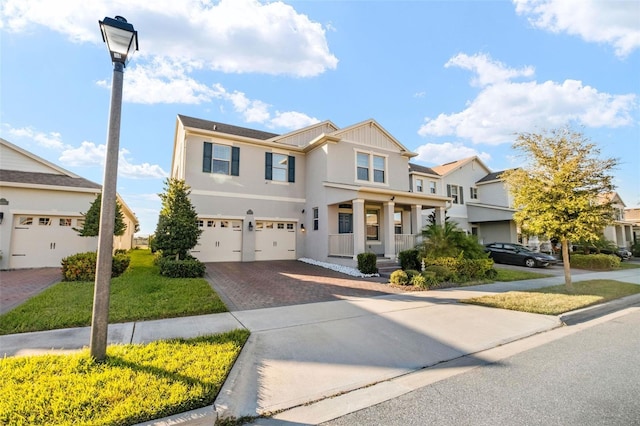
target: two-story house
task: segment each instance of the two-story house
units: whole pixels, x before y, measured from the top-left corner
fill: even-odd
[[[358,253],[371,252],[393,259],[399,251],[415,246],[423,225],[423,210],[436,210],[437,221],[442,221],[450,199],[444,192],[414,191],[409,176],[409,160],[417,155],[406,148],[373,119],[341,129],[328,120],[284,135],[280,135],[179,115],[177,118],[171,172],[173,178],[184,179],[191,188],[191,200],[198,214],[198,222],[203,232],[192,254],[204,262],[309,258],[353,265]]]

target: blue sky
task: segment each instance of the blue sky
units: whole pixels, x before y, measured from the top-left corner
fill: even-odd
[[[429,167],[477,154],[494,172],[521,165],[511,147],[516,132],[534,132],[570,124],[597,144],[603,157],[618,157],[622,164],[614,171],[617,190],[628,207],[640,205],[640,1],[553,0],[473,1],[306,1],[260,2],[256,0],[91,0],[4,0],[0,6],[0,136],[91,181],[102,183],[112,66],[97,23],[105,17],[124,16],[138,31],[140,48],[125,70],[120,148],[118,191],[141,221],[141,235],[154,232],[164,181],[170,171],[173,140],[177,113],[281,134],[328,118],[342,128],[373,117],[405,146],[420,154],[412,161]]]

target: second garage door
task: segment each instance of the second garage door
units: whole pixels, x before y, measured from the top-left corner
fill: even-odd
[[[269,260],[296,259],[296,228],[294,222],[256,221],[256,252],[255,257],[256,261]]]

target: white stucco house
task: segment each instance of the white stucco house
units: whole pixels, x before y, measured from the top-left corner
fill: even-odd
[[[21,148],[0,138],[0,247],[2,254],[0,261],[0,270],[45,267],[59,267],[63,258],[76,253],[97,250],[97,237],[81,237],[71,229],[81,227],[84,213],[88,211],[97,194],[101,192],[101,186],[68,171]],[[128,229],[123,236],[114,237],[114,249],[131,249],[133,237],[138,221],[134,214],[118,195]]]
[[[370,252],[392,259],[401,251],[415,246],[428,216],[435,211],[437,223],[441,223],[446,214],[464,229],[486,239],[515,241],[515,225],[509,221],[511,212],[503,185],[495,179],[485,180],[492,172],[476,157],[431,169],[409,163],[417,154],[410,151],[373,119],[341,129],[329,120],[287,134],[281,135],[185,116],[179,114],[176,121],[171,178],[184,179],[191,188],[191,200],[199,216],[198,222],[203,232],[192,254],[204,262],[311,258],[316,260],[353,265],[359,253]]]
[[[635,223],[631,217],[627,218],[626,206],[618,193],[613,192],[608,194],[604,197],[605,201],[610,202],[614,210],[614,222],[605,228],[603,232],[605,239],[611,241],[620,247],[630,248],[634,241],[634,227]]]

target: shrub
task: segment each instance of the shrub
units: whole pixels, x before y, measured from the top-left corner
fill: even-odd
[[[196,278],[203,277],[206,269],[205,265],[197,259],[193,258],[189,258],[180,260],[176,260],[172,257],[165,257],[157,262],[160,269],[160,274],[170,278]]]
[[[485,276],[488,279],[494,280],[495,279],[498,277],[498,271],[494,268],[492,266],[492,268],[486,271]]]
[[[378,273],[378,269],[376,265],[377,259],[375,254],[367,252],[368,253],[360,253],[357,257],[358,269],[361,273],[366,274],[374,274]]]
[[[472,280],[483,279],[486,277],[487,271],[493,268],[493,260],[489,259],[466,259],[459,256],[456,258],[451,257],[431,258],[425,258],[425,270],[429,270],[430,266],[438,266],[446,268],[453,272],[449,279],[458,282],[464,282]]]
[[[97,252],[84,252],[63,258],[61,262],[62,269],[63,281],[94,281],[96,272]],[[120,276],[128,267],[131,260],[128,256],[121,254],[116,254],[112,260],[112,277]]]
[[[445,281],[449,281],[453,277],[454,273],[450,269],[445,266],[437,265],[431,265],[425,268],[425,272],[433,272],[439,282]]]
[[[120,254],[125,255],[127,254],[127,250],[125,249],[116,249],[114,252],[115,256],[116,255]]]
[[[427,289],[427,282],[425,277],[421,274],[418,274],[411,277],[410,282],[411,285],[422,289]]]
[[[601,270],[609,270],[619,268],[620,264],[620,260],[616,255],[597,254],[587,255],[577,254],[573,254],[570,259],[571,267],[582,269]]]
[[[412,278],[417,275],[420,275],[420,271],[412,269],[407,269],[409,270],[405,270],[405,272],[407,275],[409,282],[411,282]]]
[[[636,242],[631,248],[632,255],[635,257],[640,257],[640,242]]]
[[[407,270],[420,270],[421,264],[419,257],[419,253],[418,249],[408,249],[410,250],[405,250],[398,253],[398,259],[400,263],[401,268],[406,271]]]
[[[402,285],[408,285],[409,281],[408,276],[406,272],[402,270],[396,270],[391,274],[390,279],[391,284]]]

